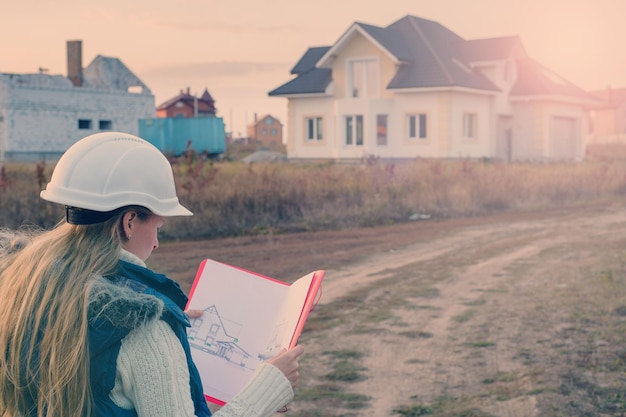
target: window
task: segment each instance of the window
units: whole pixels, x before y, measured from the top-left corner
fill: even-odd
[[[277,134],[277,129],[275,128],[271,128],[271,136],[276,136]]]
[[[359,97],[374,97],[378,96],[378,61],[372,58],[372,59],[355,60],[349,61],[349,80],[348,85],[349,87],[348,96],[356,98]]]
[[[463,116],[463,137],[472,139],[476,138],[476,128],[477,118],[476,114],[466,113]]]
[[[267,130],[266,128],[262,128],[262,136],[267,136]]]
[[[323,117],[310,117],[305,119],[306,139],[310,141],[321,140],[323,139]]]
[[[387,145],[387,126],[388,114],[378,114],[377,117],[377,145]]]
[[[348,145],[363,146],[363,115],[350,115],[345,117],[345,144]]]
[[[99,123],[99,129],[102,130],[112,130],[112,121],[108,120],[100,120]]]
[[[89,119],[79,119],[78,122],[78,129],[91,129],[92,127],[92,121]]]
[[[264,123],[267,125],[271,125],[273,122],[273,121],[271,117],[267,117],[264,119]]]
[[[408,126],[407,125],[408,135],[409,139],[427,139],[427,116],[424,112],[419,114],[411,114],[407,116],[407,120]]]

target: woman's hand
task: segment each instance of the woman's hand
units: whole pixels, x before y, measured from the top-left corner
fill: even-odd
[[[203,310],[197,310],[191,309],[193,310],[186,310],[185,312],[188,316],[190,318],[198,318],[202,316],[203,314]]]
[[[298,370],[299,366],[298,359],[304,352],[304,348],[299,345],[290,350],[284,350],[276,356],[269,360],[267,362],[277,367],[286,377],[294,388],[296,387],[298,380]]]

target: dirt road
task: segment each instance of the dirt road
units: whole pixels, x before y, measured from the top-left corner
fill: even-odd
[[[327,269],[322,298],[312,314],[301,340],[308,352],[302,361],[301,383],[290,416],[497,416],[508,417],[606,415],[594,409],[608,406],[597,398],[588,398],[588,385],[570,383],[581,378],[600,387],[614,387],[620,373],[606,371],[603,364],[619,357],[617,335],[625,315],[613,313],[626,309],[623,260],[626,246],[626,210],[620,205],[520,214],[416,223],[371,229],[162,244],[151,265],[171,275],[187,288],[200,259],[207,256],[287,280],[294,279],[313,269]]]

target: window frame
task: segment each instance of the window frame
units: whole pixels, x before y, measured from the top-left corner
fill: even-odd
[[[323,116],[304,116],[304,137],[306,142],[321,142],[324,138],[324,134],[323,130],[324,126],[323,120]]]
[[[380,96],[380,57],[372,56],[352,58],[347,60],[346,67],[346,74],[347,80],[346,89],[347,97],[352,98],[376,98]],[[355,86],[355,80],[359,74],[364,88],[364,92],[360,92],[359,88],[354,88],[359,86]],[[354,68],[356,64],[359,68]]]
[[[429,137],[428,132],[428,114],[425,112],[415,112],[413,113],[408,113],[406,116],[406,137],[411,141],[421,141],[428,140]]]
[[[471,141],[477,140],[478,136],[478,117],[477,113],[468,112],[464,112],[462,120],[462,137],[466,140],[473,140]]]
[[[99,120],[98,126],[99,128],[99,130],[103,130],[108,131],[113,130],[113,124],[111,120]]]
[[[93,119],[78,119],[78,124],[77,126],[79,130],[91,130],[93,125],[92,120]]]
[[[344,115],[344,146],[364,146],[364,126],[365,122],[363,114],[351,114],[349,115]]]
[[[383,113],[379,114],[376,114],[376,146],[387,146],[389,137],[388,135],[389,123],[389,114]],[[383,119],[385,123],[381,124],[381,122]]]

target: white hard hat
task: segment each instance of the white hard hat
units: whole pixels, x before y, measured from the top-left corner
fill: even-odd
[[[41,193],[43,199],[70,207],[100,212],[109,212],[127,206],[142,206],[160,216],[188,216],[193,214],[180,204],[177,197],[171,165],[165,156],[153,145],[137,136],[118,132],[105,132],[88,136],[75,143],[65,152],[56,165],[50,181]]]

